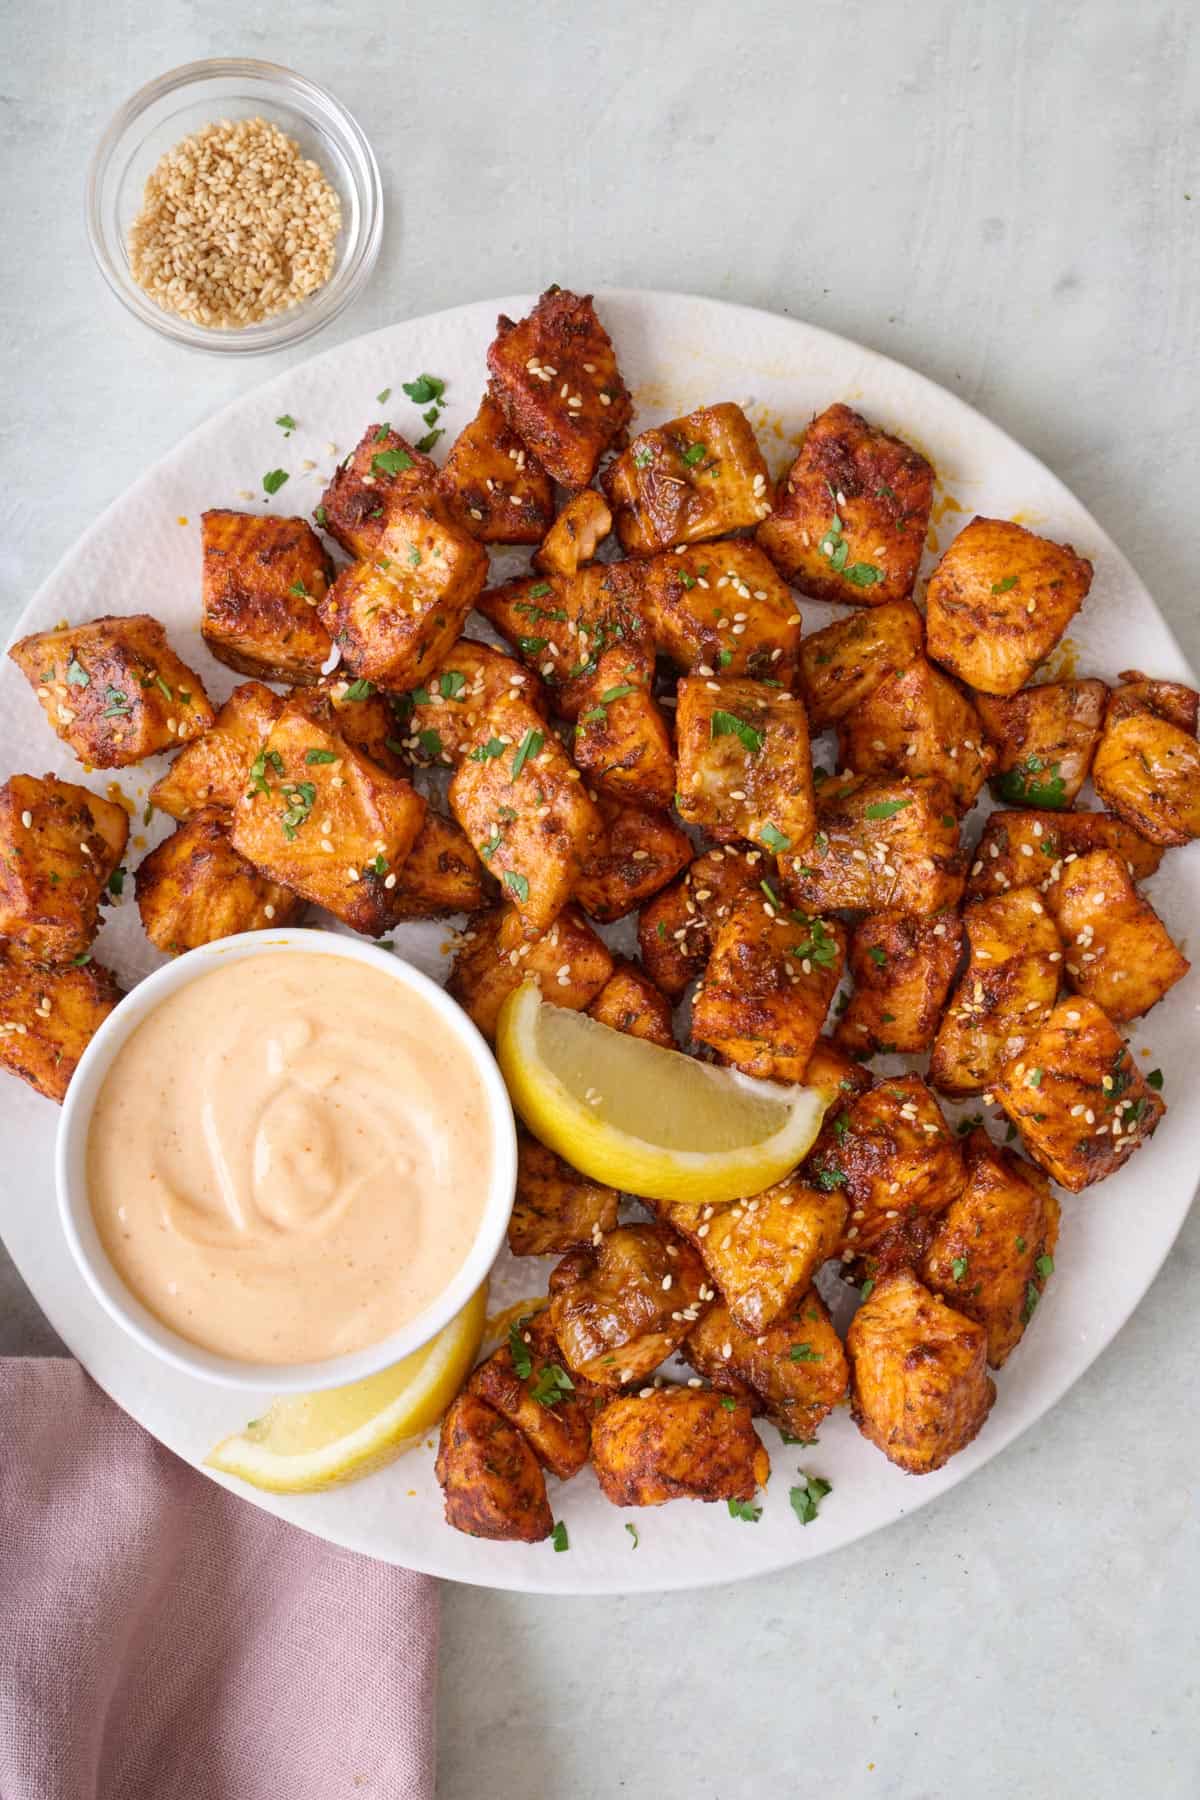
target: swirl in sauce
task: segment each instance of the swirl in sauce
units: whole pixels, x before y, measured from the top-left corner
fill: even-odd
[[[101,1240],[121,1279],[153,1314],[185,1338],[216,1353],[266,1365],[320,1360],[368,1347],[398,1329],[436,1299],[464,1263],[479,1227],[492,1166],[486,1095],[469,1056],[426,1001],[368,965],[299,951],[250,957],[219,967],[170,994],[131,1034],[108,1070],[91,1119],[87,1158],[89,1201]]]

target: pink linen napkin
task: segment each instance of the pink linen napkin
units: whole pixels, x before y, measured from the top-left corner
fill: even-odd
[[[433,1580],[329,1546],[221,1490],[166,1450],[116,1407],[72,1361],[0,1359],[0,1795],[5,1800],[401,1800],[430,1800],[434,1792],[434,1709],[438,1614]]]

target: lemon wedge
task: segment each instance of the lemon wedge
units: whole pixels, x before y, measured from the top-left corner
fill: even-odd
[[[697,1204],[731,1201],[758,1193],[793,1170],[813,1144],[831,1096],[815,1089],[757,1081],[617,1031],[580,1013],[546,1004],[535,984],[526,983],[506,1000],[498,1021],[497,1054],[515,1109],[534,1134],[588,1177],[643,1198]]]
[[[340,1388],[278,1399],[241,1433],[222,1440],[205,1459],[207,1465],[265,1490],[280,1493],[315,1492],[361,1478],[390,1462],[440,1418],[459,1390],[474,1361],[484,1331],[487,1291],[485,1283],[461,1312],[426,1347],[375,1375]]]

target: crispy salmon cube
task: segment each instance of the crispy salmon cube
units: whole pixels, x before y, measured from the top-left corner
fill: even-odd
[[[240,673],[292,684],[309,684],[317,682],[333,645],[316,612],[333,577],[333,565],[311,527],[302,518],[265,516],[220,509],[203,512],[202,635],[213,656]]]
[[[780,858],[780,875],[789,900],[810,912],[845,909],[875,912],[892,908],[927,917],[956,909],[963,890],[967,862],[959,845],[957,817],[951,794],[937,777],[920,778],[883,774],[827,777],[818,787],[816,830],[809,845]]]
[[[838,723],[866,700],[881,680],[908,667],[921,656],[924,632],[922,617],[911,600],[896,600],[847,616],[802,639],[798,656],[799,691],[805,702],[813,733]]]
[[[801,618],[792,595],[764,553],[748,540],[732,539],[718,544],[687,548],[673,553],[611,565],[611,579],[630,592],[648,623],[656,648],[683,671],[776,680],[787,689],[793,681],[801,639]]]
[[[991,813],[972,862],[967,899],[986,898],[1026,884],[1047,891],[1064,862],[1099,848],[1111,849],[1119,855],[1135,881],[1144,879],[1158,868],[1163,852],[1117,818],[1107,813],[1004,810]]]
[[[672,803],[676,789],[676,772],[670,731],[663,713],[653,697],[654,660],[649,648],[637,645],[616,645],[602,653],[588,683],[575,726],[573,755],[576,765],[601,794],[651,808],[668,808]]]
[[[1177,684],[1153,683],[1136,674],[1109,697],[1102,736],[1096,750],[1092,770],[1093,783],[1099,796],[1124,822],[1155,845],[1183,845],[1200,834],[1200,747],[1196,735],[1196,693]]]
[[[583,567],[572,577],[551,576],[532,580],[521,578],[485,591],[476,602],[479,611],[511,645],[526,666],[540,676],[554,696],[555,709],[565,718],[574,719],[591,697],[591,679],[604,652],[615,646],[629,647],[648,643],[648,631],[638,608],[636,592],[626,578],[616,573],[624,566],[596,564]]]
[[[317,690],[328,697],[337,727],[350,745],[370,758],[388,773],[399,776],[408,775],[408,762],[396,737],[395,717],[388,697],[376,689],[370,681],[339,676],[322,678]]]
[[[440,669],[430,672],[422,683],[406,693],[390,696],[394,715],[393,740],[413,763],[457,766],[496,701],[512,692],[526,700],[543,719],[548,711],[545,690],[538,677],[502,651],[474,639],[460,638],[449,650]]]
[[[1026,688],[1008,698],[980,695],[975,700],[988,739],[997,753],[993,786],[999,798],[1011,806],[1059,810],[1072,806],[1088,776],[1103,720],[1108,689],[1102,681],[1091,679],[1050,682]]]
[[[1047,889],[1046,902],[1063,940],[1066,981],[1075,992],[1089,996],[1118,1024],[1146,1014],[1189,970],[1189,960],[1179,951],[1153,907],[1139,895],[1119,854],[1099,849],[1064,864],[1057,880]]]
[[[618,1226],[597,1244],[571,1253],[570,1282],[554,1291],[549,1308],[550,1321],[570,1372],[606,1390],[644,1379],[676,1350],[706,1305],[699,1293],[705,1285],[705,1267],[693,1248],[661,1223]]]
[[[849,1203],[849,1217],[843,1240],[843,1254],[849,1258],[870,1249],[897,1219],[940,1212],[961,1189],[965,1177],[960,1150],[933,1094],[919,1075],[910,1074],[885,1080],[839,1109],[831,1108],[815,1148],[804,1166],[805,1179],[819,1188],[839,1188]]]
[[[246,681],[235,688],[217,714],[213,726],[203,736],[186,745],[149,792],[150,803],[182,823],[209,806],[231,810],[248,785],[250,768],[286,701],[259,681]]]
[[[213,724],[214,713],[199,677],[175,655],[158,620],[143,614],[124,616],[104,615],[78,627],[66,626],[20,639],[8,653],[30,682],[54,731],[84,763],[99,768],[126,767],[202,736]]]
[[[817,1040],[805,1072],[805,1085],[819,1090],[826,1096],[828,1104],[844,1103],[847,1095],[855,1096],[870,1089],[874,1083],[872,1072],[860,1061],[848,1053],[830,1037],[822,1035]]]
[[[457,1396],[443,1419],[434,1475],[443,1489],[446,1522],[454,1529],[483,1539],[537,1542],[549,1537],[554,1526],[541,1467],[521,1431],[482,1399],[468,1390]]]
[[[613,1231],[618,1223],[619,1194],[614,1190],[587,1178],[518,1125],[518,1159],[515,1200],[508,1228],[508,1248],[514,1256],[557,1254],[594,1244],[597,1235]]]
[[[600,544],[612,530],[612,514],[603,496],[593,489],[586,488],[571,496],[547,532],[533,559],[535,567],[547,574],[571,577],[583,566],[593,560]]]
[[[717,1207],[672,1204],[667,1213],[671,1223],[694,1243],[734,1320],[742,1330],[756,1337],[767,1331],[810,1286],[818,1269],[837,1251],[847,1216],[847,1200],[838,1186],[821,1189],[793,1175],[748,1200]]]
[[[617,1506],[656,1506],[674,1499],[752,1502],[758,1487],[766,1485],[770,1470],[769,1456],[753,1428],[750,1408],[711,1391],[667,1386],[642,1395],[616,1398],[597,1416],[592,1429],[592,1456],[602,1493]]]
[[[99,926],[99,906],[127,845],[129,821],[123,807],[49,774],[42,777],[16,773],[0,789],[0,939],[8,939],[7,953],[13,960],[64,964],[86,951]]]
[[[501,314],[487,358],[494,394],[508,422],[556,482],[573,491],[590,484],[602,453],[621,440],[632,414],[632,401],[620,375],[612,342],[596,315],[591,298],[552,286],[519,324]]]
[[[459,635],[487,576],[487,554],[479,544],[454,523],[441,501],[433,498],[392,519],[386,549],[377,549],[372,558],[349,565],[335,580],[318,611],[342,653],[343,667],[351,674],[392,690],[410,689],[443,663]]]
[[[493,396],[485,392],[476,415],[456,439],[438,479],[439,488],[461,526],[482,543],[539,544],[554,520],[554,497],[551,479],[510,426]]]
[[[46,1098],[61,1104],[78,1062],[92,1037],[122,996],[112,973],[86,955],[76,964],[58,968],[12,958],[11,954],[0,953],[0,1068],[21,1078]]]
[[[758,527],[757,539],[787,580],[812,598],[861,605],[879,605],[911,595],[931,514],[934,472],[925,458],[900,439],[870,425],[859,413],[836,403],[812,420],[798,455],[775,496],[774,513]]]
[[[537,936],[549,926],[566,905],[588,861],[604,840],[604,820],[558,740],[528,702],[514,694],[496,700],[451,779],[448,796],[455,816],[484,862],[522,917],[528,936]]]
[[[1095,1002],[1079,994],[1062,1000],[1041,1027],[1029,1037],[1019,1057],[1006,1065],[995,1082],[996,1096],[1035,1162],[1070,1192],[1078,1192],[1114,1172],[1152,1135],[1165,1111],[1165,1101],[1145,1082],[1117,1028]]]
[[[1068,546],[1038,536],[1012,521],[974,517],[947,549],[928,582],[926,624],[928,655],[983,694],[1010,696],[1017,692],[1056,645],[1088,593],[1093,575],[1092,564]]]
[[[503,1001],[526,980],[536,980],[546,1000],[570,1010],[584,1010],[608,981],[613,969],[613,956],[576,907],[568,905],[540,938],[528,939],[520,914],[511,905],[471,917],[447,981],[447,991],[462,1005],[484,1036],[493,1040]]]
[[[602,841],[585,862],[575,886],[575,898],[588,914],[602,923],[610,923],[635,910],[687,867],[693,856],[693,843],[667,814],[640,806],[616,803],[602,795],[598,804],[605,825]]]
[[[817,1289],[811,1287],[794,1301],[765,1333],[756,1337],[742,1331],[724,1302],[717,1302],[690,1331],[682,1352],[689,1364],[717,1390],[747,1401],[754,1412],[760,1411],[788,1437],[809,1443],[828,1414],[849,1396],[849,1371],[845,1351]]]
[[[338,469],[316,512],[316,521],[354,557],[369,559],[385,548],[394,523],[404,528],[414,505],[422,505],[437,488],[439,471],[433,461],[384,423],[369,425],[358,445]]]
[[[1060,1211],[1045,1175],[1029,1162],[992,1143],[985,1131],[976,1127],[963,1146],[968,1174],[966,1186],[938,1220],[935,1236],[921,1263],[920,1276],[931,1291],[941,1294],[957,1310],[984,1326],[987,1335],[987,1363],[999,1369],[1019,1342],[1053,1269]]]
[[[398,920],[427,919],[462,913],[474,913],[487,903],[491,887],[468,839],[457,824],[429,807],[416,838],[398,873],[394,911]]]
[[[714,680],[693,676],[679,682],[677,715],[679,810],[683,822],[702,826],[721,840],[750,839],[774,854],[803,851],[813,838],[814,798],[808,726],[802,702],[785,691],[745,678]]]
[[[923,918],[896,909],[887,909],[864,918],[852,931],[848,961],[855,985],[850,1000],[834,1031],[835,1044],[855,1055],[925,1052],[932,1043],[963,949],[962,927],[954,914]]]
[[[612,975],[587,1009],[590,1016],[612,1028],[671,1049],[677,1048],[673,1027],[671,1003],[637,965],[624,959],[618,959]]]
[[[507,1341],[473,1371],[465,1390],[484,1401],[522,1433],[540,1464],[562,1482],[578,1473],[588,1459],[594,1410],[592,1397],[567,1374],[547,1315],[543,1312],[514,1324]]]
[[[930,1060],[930,1080],[938,1090],[961,1097],[988,1089],[1005,1063],[1019,1052],[1052,1011],[1063,974],[1062,943],[1049,909],[1032,887],[1023,887],[969,905],[963,919],[968,942],[968,962],[937,1033]]]
[[[693,1002],[692,1035],[717,1050],[722,1059],[751,1075],[774,1081],[801,1082],[843,970],[846,938],[840,923],[788,912],[763,894],[748,893],[738,900],[717,933],[705,974]]]
[[[917,1475],[934,1471],[972,1441],[985,1421],[995,1398],[995,1387],[987,1373],[987,1334],[983,1326],[950,1307],[940,1295],[931,1294],[909,1270],[879,1281],[850,1326],[846,1341],[852,1374],[851,1413],[860,1431],[900,1468]]]
[[[689,983],[701,973],[711,952],[714,933],[738,896],[747,891],[758,891],[766,863],[762,852],[728,845],[707,852],[694,861],[685,874],[653,898],[641,911],[638,926],[640,958],[654,983],[672,999],[679,999]]]
[[[0,789],[0,940],[8,939],[7,953],[11,958],[48,964],[69,962],[86,950],[99,926],[99,908],[127,845],[129,819],[123,807],[51,774],[40,777],[16,773]]]
[[[237,933],[286,926],[294,921],[305,903],[289,889],[264,876],[235,851],[229,837],[230,817],[213,808],[192,816],[143,859],[135,874],[137,906],[147,936],[161,951],[177,954]]]
[[[995,763],[995,752],[983,740],[983,724],[974,706],[954,683],[919,655],[901,670],[885,675],[866,697],[843,718],[839,726],[839,765],[864,774],[879,770],[895,770],[914,776],[935,775],[946,785],[959,812],[969,811]]]
[[[389,775],[346,741],[328,695],[315,691],[295,696],[280,714],[252,768],[250,786],[233,811],[233,848],[265,876],[325,908],[351,927],[373,937],[383,935],[400,917],[399,872],[423,825],[427,805],[405,780]]]
[[[605,470],[601,483],[612,507],[618,538],[628,554],[646,555],[678,545],[709,540],[758,523],[770,512],[769,472],[748,419],[738,405],[728,402],[706,407],[642,433]]]

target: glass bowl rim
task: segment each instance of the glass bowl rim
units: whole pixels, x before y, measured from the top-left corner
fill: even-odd
[[[383,190],[379,167],[369,139],[350,110],[321,84],[281,64],[252,58],[209,58],[181,65],[142,85],[118,108],[99,138],[88,164],[85,191],[85,217],[90,248],[107,287],[133,316],[165,338],[190,348],[216,354],[260,354],[297,344],[325,327],[361,292],[377,261],[383,230]],[[101,189],[124,137],[153,104],[176,92],[219,79],[241,78],[274,85],[301,113],[332,121],[345,139],[344,147],[358,190],[362,222],[339,270],[308,300],[270,319],[228,331],[197,325],[157,306],[118,265],[101,208]]]

